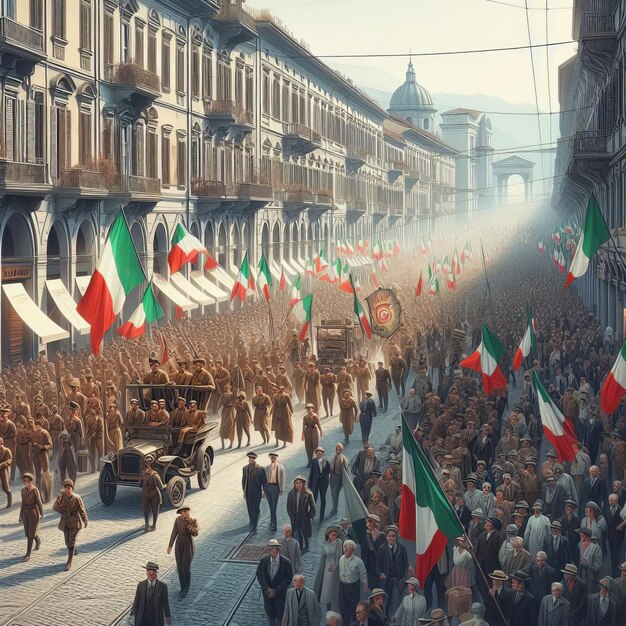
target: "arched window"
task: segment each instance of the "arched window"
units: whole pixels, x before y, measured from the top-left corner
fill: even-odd
[[[429,118],[425,118],[423,123],[424,129],[428,130],[429,128],[429,122],[430,122]]]

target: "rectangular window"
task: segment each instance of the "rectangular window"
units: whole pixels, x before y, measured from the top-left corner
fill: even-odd
[[[205,51],[203,54],[202,62],[203,66],[203,99],[212,99],[212,58],[209,52]]]
[[[81,0],[80,9],[80,46],[82,50],[89,51],[91,50],[91,0]]]
[[[291,121],[289,115],[290,94],[290,90],[289,83],[284,83],[282,89],[282,119],[285,123]]]
[[[184,45],[177,44],[176,53],[176,89],[179,94],[184,95],[185,91],[185,54]]]
[[[35,100],[34,139],[34,155],[36,163],[43,163],[45,147],[45,119],[44,94],[40,92],[36,92],[34,100]]]
[[[0,17],[7,17],[10,19],[15,20],[15,0],[0,0]]]
[[[269,73],[264,72],[262,79],[262,109],[263,113],[269,115],[270,113],[270,95],[271,97],[270,88],[270,78]]]
[[[253,112],[254,110],[254,82],[253,73],[251,70],[247,70],[246,73],[245,98],[245,105],[246,111]]]
[[[90,168],[92,159],[92,143],[91,139],[92,135],[92,116],[90,111],[80,111],[79,118],[79,161],[81,165],[86,168]]]
[[[242,69],[238,68],[235,74],[235,104],[239,109],[243,108],[243,73]]]
[[[193,97],[199,99],[200,95],[200,51],[197,46],[193,46],[192,53],[192,93]]]
[[[43,21],[42,0],[30,0],[30,27],[37,30],[43,30]]]
[[[162,185],[169,185],[171,180],[170,167],[170,135],[163,132],[162,141]]]
[[[186,184],[187,162],[186,145],[186,141],[184,137],[177,137],[177,174],[178,186],[183,186]]]
[[[157,163],[158,147],[158,140],[157,133],[149,130],[147,136],[146,168],[146,175],[150,178],[158,178],[158,167]]]
[[[135,54],[134,61],[135,65],[144,68],[144,30],[143,25],[136,23],[135,28]]]
[[[108,74],[109,69],[114,63],[114,24],[113,15],[105,10],[103,22],[103,59],[105,67],[105,73]]]
[[[130,52],[131,38],[131,33],[130,24],[126,23],[122,23],[122,44],[121,63],[129,63],[131,51]]]
[[[161,80],[162,87],[164,91],[170,91],[170,62],[171,44],[171,40],[168,36],[164,36],[162,43],[162,57]]]
[[[53,37],[58,39],[65,40],[66,26],[66,0],[53,0],[53,14],[52,18],[53,22],[52,26],[53,28]]]
[[[156,73],[157,71],[157,50],[156,33],[151,28],[148,33],[147,50],[147,68],[149,72]]]

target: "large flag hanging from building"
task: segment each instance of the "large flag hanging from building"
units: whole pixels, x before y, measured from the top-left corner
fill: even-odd
[[[521,342],[514,356],[513,363],[513,368],[516,373],[521,366],[523,358],[528,357],[531,352],[536,353],[536,341],[534,325],[534,320],[530,306],[527,306],[527,326]]]
[[[231,304],[236,297],[242,302],[245,300],[248,289],[254,289],[254,281],[252,277],[250,265],[249,264],[248,253],[246,252],[231,292],[230,300]]]
[[[110,230],[97,265],[84,295],[77,306],[77,311],[91,326],[90,338],[93,353],[98,356],[103,336],[112,325],[117,314],[122,310],[126,297],[136,286],[145,281],[146,277],[128,227],[123,211],[120,210]]]
[[[259,262],[259,266],[258,283],[260,288],[267,302],[270,300],[270,289],[272,285],[272,278],[270,270],[266,260],[264,254],[262,254]]]
[[[153,292],[152,285],[152,281],[150,281],[144,293],[142,300],[128,321],[118,328],[118,334],[129,339],[137,338],[145,333],[149,325],[165,315],[160,305]]]
[[[482,373],[482,377],[485,395],[491,395],[495,389],[505,388],[508,383],[499,366],[499,362],[505,350],[499,339],[491,332],[485,323],[483,323],[482,338],[481,342],[477,350],[461,362],[460,366]]]
[[[171,274],[179,271],[184,264],[188,262],[195,262],[199,253],[207,253],[207,251],[199,239],[192,235],[180,222],[176,227],[172,239],[172,247],[168,256],[168,263]]]
[[[533,368],[533,380],[538,399],[539,410],[544,433],[557,453],[559,462],[570,461],[575,460],[576,452],[573,447],[578,447],[578,440],[574,428],[573,423],[562,414],[551,399],[540,380],[536,371]]]
[[[300,332],[299,337],[300,341],[304,341],[308,333],[312,317],[312,303],[313,295],[310,294],[300,300],[293,306],[292,311],[297,320],[303,325]]]
[[[370,322],[367,315],[365,311],[359,302],[357,293],[358,289],[354,283],[350,274],[350,283],[352,291],[354,295],[354,311],[358,319],[361,326],[363,332],[369,340],[372,338],[372,330]]]
[[[602,411],[609,415],[616,411],[626,391],[626,341],[625,341],[617,357],[615,362],[602,387],[600,393],[601,400],[600,405]]]
[[[402,487],[401,508],[399,518],[399,527],[400,537],[416,543],[416,555],[415,576],[420,582],[426,580],[430,572],[442,555],[449,540],[464,535],[463,527],[442,490],[427,459],[417,443],[404,419],[402,423],[403,451],[402,460]]]
[[[575,252],[566,280],[565,286],[566,288],[576,279],[584,275],[588,268],[590,259],[598,250],[602,245],[610,239],[610,234],[594,195],[592,194],[589,199],[584,227]]]
[[[368,545],[368,538],[366,525],[367,517],[369,513],[350,476],[344,466],[343,470],[343,489],[346,506],[346,513],[351,523],[352,530],[357,538],[359,544],[362,546]]]

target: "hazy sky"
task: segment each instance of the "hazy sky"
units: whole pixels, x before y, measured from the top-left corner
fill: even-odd
[[[247,0],[247,6],[257,9],[266,8],[282,20],[295,35],[306,40],[314,54],[322,55],[413,53],[467,49],[478,49],[528,45],[525,0],[398,0]],[[413,57],[418,81],[430,91],[464,94],[482,93],[499,97],[514,103],[535,103],[535,99],[529,49],[524,50],[438,57]],[[558,110],[557,67],[576,52],[575,44],[549,47],[547,60],[545,49],[535,49],[534,54],[540,109],[547,111],[549,107],[548,87],[551,91],[552,110]],[[384,73],[372,73],[367,86],[391,89],[403,82],[408,58],[357,58],[325,59],[329,63],[336,62],[342,65],[362,65],[381,69]],[[552,42],[571,40],[571,0],[548,0],[548,40]],[[546,0],[528,0],[532,42],[537,45],[546,41]],[[549,86],[546,60],[549,65]]]

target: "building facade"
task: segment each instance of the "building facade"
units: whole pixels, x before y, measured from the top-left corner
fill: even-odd
[[[323,64],[272,15],[247,13],[238,0],[1,0],[0,5],[0,110],[2,134],[0,141],[0,241],[2,285],[20,285],[27,297],[69,336],[47,342],[48,351],[85,342],[63,315],[47,281],[59,281],[76,300],[94,268],[110,224],[122,206],[147,274],[167,275],[167,257],[174,228],[181,222],[200,239],[228,273],[236,270],[247,250],[255,264],[263,250],[275,269],[286,261],[296,269],[317,250],[332,256],[335,240],[403,236],[410,240],[444,222],[453,205],[454,150],[424,128],[393,119],[350,81]],[[30,303],[6,295],[3,288],[0,309],[2,363],[29,358],[45,347],[15,310]],[[122,316],[125,320],[139,302],[140,288],[127,301]],[[158,297],[170,316],[176,307],[163,292]],[[199,303],[193,314],[216,309]]]
[[[610,327],[621,340],[624,336],[626,277],[626,232],[625,195],[626,173],[626,108],[625,103],[626,31],[626,5],[616,0],[577,0],[574,4],[572,35],[579,43],[577,54],[559,67],[560,131],[555,168],[553,204],[559,218],[582,224],[590,194],[595,195],[614,240],[593,257],[586,275],[573,284],[587,305],[594,307],[602,328]]]

